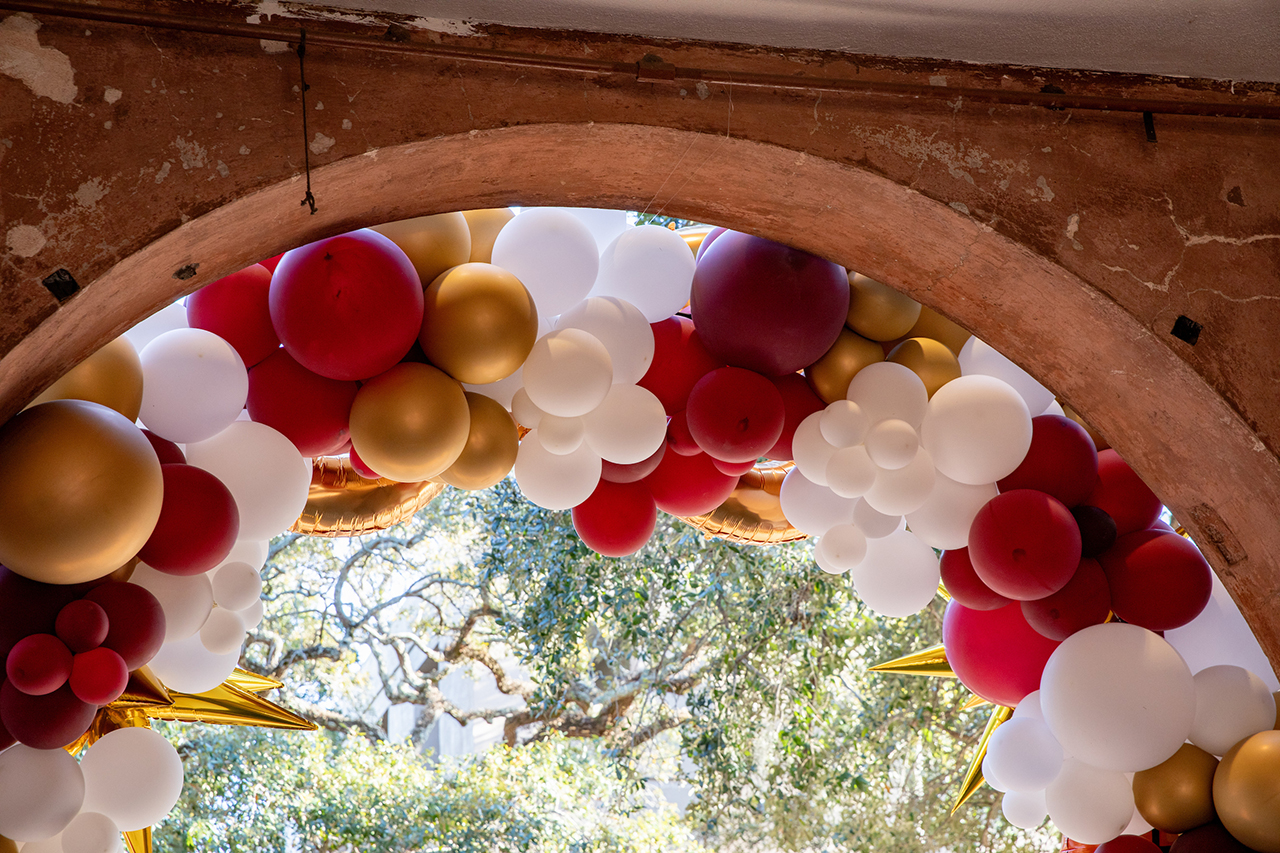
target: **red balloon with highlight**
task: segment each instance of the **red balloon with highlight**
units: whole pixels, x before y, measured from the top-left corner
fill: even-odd
[[[1037,632],[1050,639],[1062,641],[1081,629],[1106,622],[1111,610],[1111,596],[1106,576],[1097,560],[1084,558],[1070,581],[1059,591],[1041,599],[1021,602],[1022,612],[1027,621]]]
[[[1098,484],[1098,455],[1091,438],[1081,426],[1068,418],[1057,415],[1041,415],[1032,419],[1033,432],[1031,445],[1021,464],[1010,474],[997,483],[1001,493],[1018,489],[1034,489],[1050,494],[1069,508],[1085,502]]]
[[[785,410],[781,394],[768,378],[756,372],[736,367],[723,367],[708,373],[691,389],[686,415],[690,433],[701,449],[716,459],[727,462],[753,462],[774,446],[781,434],[785,418]]]
[[[66,683],[72,671],[72,654],[65,644],[56,636],[49,634],[33,634],[16,643],[5,661],[5,671],[9,683],[22,692],[34,696],[45,695],[56,691]]]
[[[1151,527],[1158,520],[1162,507],[1161,501],[1120,456],[1114,449],[1107,449],[1098,454],[1099,481],[1094,490],[1082,503],[1100,508],[1107,512],[1116,523],[1117,535],[1121,536]]]
[[[92,705],[103,706],[115,701],[124,692],[130,676],[123,659],[118,653],[106,648],[98,648],[76,655],[73,660],[69,683],[72,691],[80,700]]]
[[[1020,489],[996,495],[978,512],[970,528],[968,540],[969,557],[977,574],[988,587],[1006,597],[1021,601],[1042,598],[1059,590],[1070,580],[1081,560],[1081,535],[1074,518],[1064,503],[1038,490]]]
[[[583,542],[594,551],[608,557],[619,557],[634,554],[648,542],[656,526],[657,506],[648,487],[644,482],[614,483],[602,479],[593,492],[583,503],[572,509],[573,526]]]
[[[239,511],[231,492],[215,475],[193,465],[172,463],[161,466],[164,485],[163,499],[160,517],[151,535],[138,554],[141,560],[159,571],[174,575],[186,576],[204,573],[224,560],[236,542],[240,527]]]
[[[644,481],[649,487],[659,509],[677,516],[696,516],[710,512],[726,500],[737,485],[739,477],[725,474],[716,468],[711,458],[706,454],[685,457],[675,453],[667,453],[654,471]]]
[[[88,730],[97,712],[97,706],[80,701],[67,684],[52,693],[39,696],[30,696],[15,688],[11,682],[6,682],[0,689],[0,717],[4,727],[17,741],[36,749],[57,749],[73,742]]]
[[[223,338],[236,350],[247,368],[253,367],[278,349],[280,342],[273,325],[268,307],[268,297],[272,276],[271,270],[261,264],[255,264],[209,284],[189,296],[186,302],[187,321],[191,327],[209,331]]]
[[[1110,587],[1112,608],[1121,619],[1156,632],[1181,627],[1195,618],[1207,605],[1212,589],[1212,572],[1207,562],[1193,543],[1175,533],[1162,530],[1142,530],[1119,537],[1113,547],[1099,557]]]
[[[82,599],[68,604],[59,611],[55,624],[55,634],[74,653],[86,652],[99,646],[105,640],[109,630],[109,623],[106,613],[101,606],[94,602]]]
[[[329,379],[306,369],[284,350],[280,350],[249,371],[248,412],[254,421],[271,426],[291,440],[303,456],[312,457],[337,453],[349,439],[350,409],[360,386],[358,382]]]
[[[654,335],[655,351],[649,369],[637,384],[656,394],[669,416],[686,408],[688,396],[693,386],[706,374],[724,364],[713,357],[706,349],[692,321],[683,316],[673,316],[650,325]]]
[[[975,571],[966,547],[944,551],[941,556],[940,567],[942,584],[953,599],[974,610],[992,610],[1010,604],[1013,600],[997,593],[985,584]]]
[[[979,696],[998,705],[1014,707],[1029,693],[1038,689],[1044,668],[1049,658],[1060,643],[1043,636],[1031,628],[1023,616],[1019,602],[989,611],[972,610],[953,600],[947,605],[943,625],[943,639],[949,664],[963,684]]]

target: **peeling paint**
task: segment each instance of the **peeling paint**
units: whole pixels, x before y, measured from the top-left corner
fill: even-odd
[[[185,170],[204,167],[206,163],[207,152],[204,147],[193,141],[189,142],[177,137],[171,146],[178,151],[182,165]]]
[[[957,201],[952,201],[948,206],[965,215],[969,215],[970,211],[968,207],[965,203]]]
[[[279,54],[288,52],[289,48],[286,42],[280,41],[261,39],[260,43],[262,50],[268,54]]]
[[[352,130],[353,125],[350,119],[343,119],[342,124],[342,129],[347,130]]]
[[[325,135],[317,131],[314,138],[309,145],[310,152],[318,155],[329,151],[336,143],[336,139]]]
[[[38,97],[46,97],[61,103],[71,103],[77,95],[77,88],[74,82],[74,72],[69,57],[55,48],[40,45],[36,33],[42,24],[29,15],[19,12],[0,22],[0,73],[22,81]]]
[[[1074,238],[1078,232],[1080,224],[1080,214],[1074,213],[1068,217],[1066,231],[1066,235],[1071,242],[1074,250],[1083,250],[1082,244]]]
[[[1056,195],[1048,185],[1046,178],[1043,175],[1038,177],[1035,184],[1037,190],[1028,190],[1028,193],[1036,197],[1042,201],[1051,202]]]
[[[695,86],[698,97],[702,100],[706,100],[710,94],[709,86],[703,81],[698,81]]]
[[[929,85],[937,87],[946,87],[948,84],[946,75],[933,75],[929,77]]]
[[[251,149],[248,146],[242,145],[239,150],[240,155],[248,155],[251,153]]]
[[[158,184],[162,183],[168,176],[172,167],[172,161],[165,161],[161,167],[157,172],[155,178],[155,183]]]
[[[106,87],[104,94],[104,101],[109,104],[113,104],[120,100],[123,94],[122,90],[112,87]]]
[[[6,233],[6,245],[9,251],[16,256],[25,258],[35,256],[45,245],[47,240],[43,233],[36,227],[28,225],[16,225]]]
[[[95,178],[81,184],[76,192],[72,196],[78,204],[84,207],[91,208],[108,193],[101,178]]]
[[[229,176],[230,170],[226,163],[220,160],[216,163],[216,170],[220,176],[225,178]]]

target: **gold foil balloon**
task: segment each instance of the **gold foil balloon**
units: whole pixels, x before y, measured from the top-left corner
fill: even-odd
[[[1222,759],[1213,780],[1213,796],[1219,819],[1232,836],[1247,846],[1261,853],[1280,853],[1280,731],[1268,730],[1251,736],[1236,744]]]
[[[677,232],[684,240],[696,257],[697,253],[706,237],[714,228],[714,226],[704,225],[691,225],[677,230]]]
[[[377,225],[371,228],[392,240],[409,257],[424,287],[446,269],[468,261],[471,254],[471,234],[463,214],[455,212],[415,218]]]
[[[462,213],[470,230],[471,242],[470,262],[491,263],[493,246],[499,232],[516,215],[508,208],[468,210]]]
[[[115,410],[131,422],[137,420],[141,408],[143,380],[141,364],[137,351],[128,338],[122,336],[105,345],[56,381],[37,397],[30,406],[54,400],[73,399],[94,402]]]
[[[466,263],[441,273],[426,287],[423,319],[419,341],[428,360],[460,382],[479,385],[503,380],[519,369],[532,349],[538,335],[538,316],[532,297],[516,276],[500,267],[485,263]]]
[[[913,372],[922,380],[930,397],[941,387],[961,375],[960,365],[954,353],[939,341],[930,338],[917,337],[907,339],[894,348],[887,356],[885,360],[905,366]]]
[[[443,484],[427,481],[403,483],[385,479],[367,479],[356,473],[347,457],[316,457],[312,462],[312,479],[305,508],[289,530],[307,535],[333,537],[350,537],[388,528],[409,518],[439,495],[445,488]]]
[[[419,363],[402,363],[365,382],[355,397],[350,414],[350,435],[355,449],[362,461],[385,477],[402,482],[414,482],[436,477],[456,461],[465,446],[469,433],[469,412],[462,384],[437,368]]]
[[[19,848],[14,841],[6,837],[0,836],[0,853],[18,853]]]
[[[766,468],[754,468],[742,475],[737,486],[726,500],[709,514],[679,519],[707,534],[730,541],[752,544],[769,544],[802,540],[808,536],[790,524],[782,513],[779,494],[782,482],[792,463]]]
[[[880,344],[844,328],[830,350],[814,363],[804,370],[805,377],[813,391],[827,404],[846,399],[849,385],[854,376],[864,367],[884,360],[884,351]]]
[[[470,430],[466,444],[460,456],[439,478],[448,484],[465,490],[478,490],[487,488],[497,483],[510,472],[516,460],[519,444],[518,428],[513,418],[499,402],[480,394],[465,392],[470,414]]]
[[[136,426],[119,413],[99,404],[75,400],[48,402],[23,411],[0,427],[0,469],[5,481],[0,493],[0,561],[18,574],[43,583],[72,584],[96,579],[115,571],[132,558],[148,539],[160,515],[163,487],[160,464],[149,441]]]
[[[1136,807],[1144,819],[1154,827],[1167,832],[1180,833],[1214,820],[1213,784],[1214,774],[1218,766],[1218,758],[1187,742],[1171,757],[1159,765],[1136,773],[1133,780],[1133,790]]]
[[[921,305],[903,293],[859,273],[849,272],[851,299],[846,321],[846,325],[862,336],[877,341],[892,341],[906,334],[916,323],[921,312]]]

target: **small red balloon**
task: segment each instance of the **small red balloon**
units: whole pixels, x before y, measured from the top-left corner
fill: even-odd
[[[947,605],[943,625],[943,639],[949,664],[962,683],[979,696],[998,705],[1014,707],[1029,693],[1038,689],[1045,664],[1060,643],[1046,638],[1030,627],[1023,616],[1019,602],[989,611],[972,610],[953,600]]]
[[[349,420],[352,403],[360,386],[358,382],[329,379],[304,368],[286,350],[279,350],[249,371],[247,407],[252,420],[272,427],[291,440],[303,456],[312,457],[336,453],[349,438]]]
[[[1013,600],[999,594],[986,585],[974,570],[967,548],[947,550],[941,554],[940,567],[942,584],[953,599],[974,610],[992,610],[1010,604]]]
[[[689,431],[701,449],[713,457],[728,462],[753,462],[774,446],[781,434],[785,418],[785,410],[781,394],[770,379],[754,371],[733,367],[723,367],[708,373],[691,390],[686,411]]]
[[[1098,558],[1107,576],[1111,594],[1111,607],[1121,619],[1154,631],[1164,631],[1187,624],[1204,609],[1212,592],[1212,572],[1207,562],[1193,543],[1176,533],[1160,530],[1143,530],[1119,537],[1115,545]]]
[[[424,307],[423,287],[410,260],[391,240],[372,230],[363,229],[312,243],[287,252],[272,277],[268,304],[273,325],[285,348],[303,366],[320,375],[337,380],[358,380],[381,374],[399,362],[410,349],[420,330]]]
[[[667,446],[664,442],[650,457],[637,463],[627,464],[614,463],[607,460],[602,460],[602,480],[617,483],[632,483],[643,479],[655,470],[666,453]]]
[[[1148,836],[1121,835],[1098,846],[1095,853],[1164,853]]]
[[[56,636],[49,634],[34,634],[23,639],[14,646],[6,660],[6,673],[9,683],[24,693],[35,696],[45,695],[56,691],[66,683],[72,668],[72,654],[65,644]]]
[[[82,653],[98,647],[105,640],[109,630],[109,623],[105,610],[94,602],[82,599],[70,603],[61,609],[55,622],[55,632],[58,638],[63,641],[72,653]]]
[[[654,471],[644,481],[649,487],[659,509],[677,516],[695,516],[710,512],[726,500],[737,485],[739,478],[721,472],[708,455],[682,456],[675,453],[667,453]]]
[[[722,226],[717,226],[707,233],[700,245],[695,255],[695,261],[700,260],[710,246],[714,241],[729,230]]]
[[[1081,534],[1082,546],[1082,557],[1095,558],[1110,548],[1115,543],[1117,532],[1115,521],[1102,509],[1087,505],[1080,505],[1071,509]]]
[[[161,464],[180,463],[185,463],[186,459],[184,453],[176,443],[156,435],[145,428],[141,430],[152,445]]]
[[[709,354],[703,345],[692,321],[685,317],[673,316],[651,325],[655,343],[654,355],[648,371],[637,384],[655,394],[662,403],[667,414],[672,415],[686,408],[689,393],[696,382],[709,372],[724,365]]]
[[[1033,431],[1032,442],[1024,459],[1012,473],[998,482],[999,491],[1005,492],[1017,489],[1034,489],[1050,494],[1069,508],[1085,502],[1098,483],[1098,454],[1091,438],[1080,425],[1066,417],[1049,414],[1032,418]]]
[[[374,471],[362,461],[353,447],[348,453],[353,470],[362,477],[373,480],[381,479],[381,475]]]
[[[1149,528],[1159,517],[1162,507],[1161,501],[1119,455],[1114,449],[1107,449],[1098,454],[1099,481],[1094,490],[1082,503],[1101,508],[1116,522],[1118,536]]]
[[[247,368],[253,367],[277,349],[280,342],[272,323],[268,307],[268,295],[273,272],[261,264],[256,264],[207,285],[187,298],[186,309],[188,323],[191,327],[209,331],[220,336],[235,348]]]
[[[159,601],[147,590],[135,584],[119,582],[108,582],[90,591],[85,597],[101,606],[107,615],[110,625],[108,634],[102,645],[117,652],[124,660],[128,670],[133,671],[149,662],[159,650],[165,636],[165,617]]]
[[[0,688],[0,720],[14,739],[35,749],[57,749],[73,742],[88,730],[97,712],[97,707],[82,701],[75,696],[67,684],[52,693],[40,696],[31,696],[19,690],[9,681]]]
[[[240,527],[239,512],[232,494],[216,476],[200,468],[185,464],[161,465],[164,484],[164,491],[160,517],[151,535],[138,554],[141,560],[162,573],[185,576],[204,573],[225,559],[236,542]]]
[[[82,701],[92,705],[103,706],[115,701],[124,691],[129,681],[129,673],[122,656],[108,648],[97,648],[77,655],[73,659],[69,684],[73,693]]]
[[[672,452],[685,456],[694,456],[703,452],[697,443],[689,429],[686,410],[682,410],[671,415],[667,425],[666,444]]]
[[[587,500],[572,510],[573,524],[583,542],[594,551],[608,557],[619,557],[634,554],[648,542],[655,529],[657,514],[657,506],[648,487],[644,482],[616,483],[602,480]]]
[[[1070,511],[1058,499],[1037,490],[1019,489],[998,495],[979,510],[970,528],[968,541],[969,557],[979,577],[995,592],[1015,600],[1034,600],[1058,591],[1070,580],[1081,560],[1081,539],[1079,529]]]
[[[1041,599],[1021,602],[1022,612],[1028,623],[1038,632],[1048,638],[1060,641],[1084,628],[1105,622],[1111,611],[1111,596],[1106,576],[1097,560],[1084,558],[1070,581],[1059,591]]]
[[[802,375],[794,373],[772,378],[782,397],[785,415],[782,432],[772,448],[762,455],[769,459],[780,461],[790,461],[794,458],[792,446],[795,430],[806,417],[825,408],[825,404],[812,390]]]

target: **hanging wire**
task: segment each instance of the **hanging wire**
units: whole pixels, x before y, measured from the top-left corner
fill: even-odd
[[[307,112],[306,94],[310,87],[305,80],[305,73],[304,62],[306,47],[306,30],[301,29],[299,43],[296,51],[299,63],[300,85],[302,104],[303,130],[304,158],[306,177],[306,193],[300,205],[309,206],[311,215],[315,215],[317,211],[316,201],[311,188],[311,179],[309,159],[309,134],[307,120]]]

